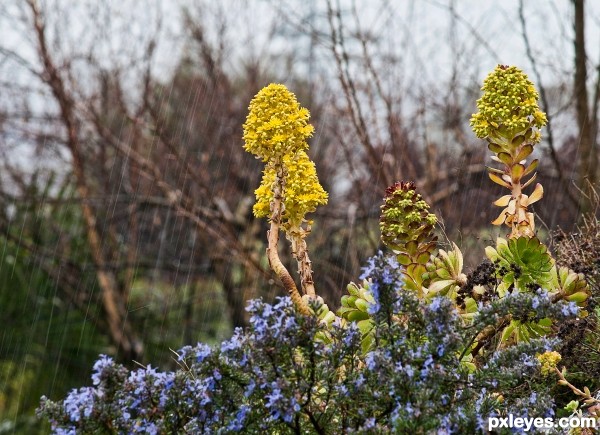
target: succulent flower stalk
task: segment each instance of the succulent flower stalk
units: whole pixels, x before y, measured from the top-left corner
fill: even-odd
[[[281,218],[283,209],[282,204],[282,194],[284,183],[284,169],[282,165],[276,175],[276,180],[273,187],[272,213],[270,219],[270,228],[268,232],[268,240],[267,255],[270,267],[280,279],[284,287],[288,292],[292,300],[299,311],[306,315],[310,314],[307,304],[303,300],[290,273],[281,261],[278,252],[279,230],[281,222]]]
[[[423,297],[423,274],[427,272],[425,265],[429,260],[436,246],[436,238],[433,233],[433,228],[437,220],[436,216],[428,211],[429,206],[416,191],[415,185],[412,181],[406,182],[398,182],[387,188],[384,203],[381,207],[380,228],[382,242],[396,254],[399,264],[403,265],[407,287],[417,291],[419,297]]]
[[[256,200],[253,210],[256,217],[269,217],[271,225],[268,237],[269,245],[267,250],[270,266],[280,278],[298,308],[307,315],[310,311],[308,305],[303,299],[291,276],[280,260],[277,249],[280,229],[284,231],[292,246],[292,252],[297,261],[303,293],[312,298],[316,297],[312,273],[312,268],[305,239],[310,232],[310,221],[306,220],[306,214],[315,211],[317,206],[327,203],[327,194],[320,184],[317,175],[315,166],[306,153],[308,146],[306,140],[313,134],[313,127],[308,122],[310,116],[308,110],[300,106],[294,95],[282,84],[270,84],[259,92],[250,103],[248,116],[244,125],[244,148],[255,155],[266,163],[261,184],[255,192]]]
[[[531,237],[535,235],[534,214],[528,211],[528,206],[540,200],[543,195],[543,187],[539,182],[529,196],[522,191],[536,179],[535,170],[538,164],[537,158],[527,165],[526,160],[533,151],[534,147],[541,139],[540,129],[547,123],[546,115],[541,111],[537,103],[538,95],[533,84],[522,71],[513,66],[498,65],[494,71],[484,80],[483,95],[477,102],[478,112],[471,117],[471,125],[476,135],[487,140],[489,149],[495,154],[491,158],[502,165],[501,169],[488,167],[490,180],[508,189],[511,193],[498,199],[494,204],[504,208],[498,217],[492,222],[495,226],[505,224],[511,228],[510,238],[517,238],[521,236]]]

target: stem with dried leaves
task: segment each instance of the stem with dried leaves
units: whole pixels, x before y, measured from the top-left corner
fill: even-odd
[[[280,279],[284,287],[289,294],[297,309],[304,315],[310,315],[310,310],[302,298],[291,275],[280,259],[278,249],[279,233],[283,208],[282,194],[284,190],[285,182],[285,169],[283,163],[280,161],[275,163],[276,169],[276,179],[273,188],[273,200],[271,204],[272,211],[270,222],[270,229],[268,232],[268,243],[267,254],[269,263],[271,268]]]

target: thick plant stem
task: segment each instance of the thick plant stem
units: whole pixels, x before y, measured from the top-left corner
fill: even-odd
[[[476,336],[475,341],[477,343],[471,352],[472,357],[476,357],[481,349],[486,345],[491,338],[509,324],[512,318],[512,315],[505,315],[497,321],[495,325],[490,325],[485,328]]]
[[[298,263],[298,268],[301,280],[301,284],[303,293],[311,298],[316,298],[316,293],[312,273],[312,264],[308,255],[308,251],[305,237],[309,231],[301,228],[297,228],[289,231],[289,238],[292,245],[292,252]]]
[[[512,222],[512,229],[510,237],[513,238],[517,238],[521,236],[531,237],[535,236],[531,230],[532,223],[527,221],[526,208],[527,206],[522,204],[522,187],[519,179],[518,181],[512,183],[512,197],[515,202],[515,218]]]
[[[523,195],[523,185],[521,184],[522,176],[518,176],[516,177],[512,177],[511,183],[511,193],[512,201],[514,201],[514,215],[511,222],[511,238],[526,237],[530,238],[535,236],[535,224],[533,214],[527,211],[528,202]],[[512,176],[515,165],[520,165],[520,163],[515,161],[510,165],[508,166],[507,175]]]
[[[282,282],[284,287],[288,292],[297,309],[304,315],[310,315],[310,311],[300,294],[290,273],[281,261],[278,252],[279,231],[282,212],[282,195],[284,183],[283,165],[278,163],[277,170],[276,179],[273,192],[274,193],[273,200],[271,204],[272,210],[270,228],[268,232],[268,243],[267,254],[269,263],[271,268]]]

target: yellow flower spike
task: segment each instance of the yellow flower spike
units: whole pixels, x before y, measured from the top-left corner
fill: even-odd
[[[278,249],[279,231],[284,230],[292,246],[292,253],[297,261],[303,293],[311,298],[316,297],[312,275],[312,269],[305,238],[310,233],[310,223],[304,219],[307,213],[314,212],[317,206],[327,202],[327,194],[319,183],[314,163],[310,161],[306,152],[309,144],[305,141],[313,134],[313,127],[308,122],[310,116],[308,110],[300,106],[294,94],[281,84],[270,84],[257,93],[250,103],[248,115],[244,127],[245,150],[255,155],[266,163],[261,184],[255,192],[257,200],[252,210],[257,217],[269,217],[270,222],[267,253],[270,266],[280,278],[299,311],[305,314],[310,314],[309,306],[302,298],[291,275],[279,258]]]
[[[513,66],[498,65],[494,71],[485,80],[482,89],[485,93],[477,102],[478,112],[471,117],[471,125],[476,135],[481,138],[501,138],[505,139],[500,145],[509,146],[509,141],[519,134],[524,133],[531,127],[532,131],[529,136],[533,135],[530,143],[538,143],[541,137],[534,132],[548,123],[546,116],[540,109],[537,103],[538,94],[533,84],[522,71]],[[498,143],[493,139],[489,141]]]
[[[559,352],[553,351],[548,351],[541,354],[535,355],[540,363],[540,371],[543,376],[548,376],[551,374],[555,373],[555,369],[562,357]]]
[[[299,226],[304,220],[307,213],[314,212],[319,205],[327,204],[328,195],[319,182],[316,171],[315,165],[303,150],[293,156],[287,155],[283,157],[283,164],[287,171],[287,175],[283,193],[283,203],[282,226],[284,230]],[[256,200],[253,210],[256,217],[267,217],[271,214],[270,204],[273,199],[273,191],[272,187],[276,176],[276,169],[272,166],[266,166],[261,184],[255,192]]]
[[[534,215],[526,210],[528,206],[540,200],[543,195],[543,188],[538,184],[529,196],[522,191],[536,178],[537,159],[527,166],[526,161],[533,151],[534,145],[540,141],[541,137],[539,129],[547,123],[546,115],[541,111],[537,103],[538,94],[534,86],[524,73],[516,67],[499,65],[485,80],[482,89],[484,94],[477,102],[478,112],[471,117],[471,124],[476,135],[487,140],[489,149],[494,153],[491,159],[503,165],[501,169],[489,168],[489,177],[495,183],[510,190],[512,195],[505,195],[493,203],[504,208],[498,217],[492,223],[496,225],[506,225],[511,227],[510,238],[517,238],[521,236],[532,237],[535,233]],[[530,180],[524,181],[528,176]]]
[[[308,149],[307,139],[313,135],[313,126],[308,123],[310,115],[308,110],[301,107],[294,94],[281,84],[271,84],[261,90],[252,100],[249,107],[249,113],[243,127],[244,131],[245,150],[257,156],[266,162],[275,158],[294,153]]]

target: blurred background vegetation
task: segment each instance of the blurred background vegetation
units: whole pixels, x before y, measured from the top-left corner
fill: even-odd
[[[285,83],[310,111],[316,131],[309,150],[331,202],[316,213],[314,231],[308,240],[318,291],[334,309],[347,283],[358,278],[363,261],[381,247],[378,229],[379,207],[386,186],[397,180],[413,180],[443,223],[440,234],[458,242],[471,269],[482,259],[483,247],[496,236],[488,223],[497,216],[490,205],[499,193],[486,177],[487,148],[470,133],[469,121],[483,76],[498,63],[514,63],[525,70],[541,91],[541,103],[551,122],[544,132],[539,178],[545,188],[545,198],[536,209],[541,237],[546,240],[559,227],[569,232],[585,213],[595,213],[591,189],[598,177],[597,139],[600,80],[600,60],[586,50],[586,41],[597,41],[599,12],[582,0],[558,0],[544,3],[455,1],[360,2],[327,0],[306,2],[253,0],[141,2],[8,0],[0,6],[0,298],[0,434],[45,432],[33,415],[42,394],[58,399],[70,389],[88,383],[92,363],[99,353],[110,354],[125,363],[174,367],[171,350],[200,341],[214,344],[246,324],[245,302],[258,296],[271,300],[283,292],[268,267],[265,255],[266,223],[253,218],[251,209],[262,165],[242,150],[241,128],[251,97],[272,80]],[[556,28],[551,44],[544,32]],[[282,250],[286,262],[291,265],[290,254]]]

